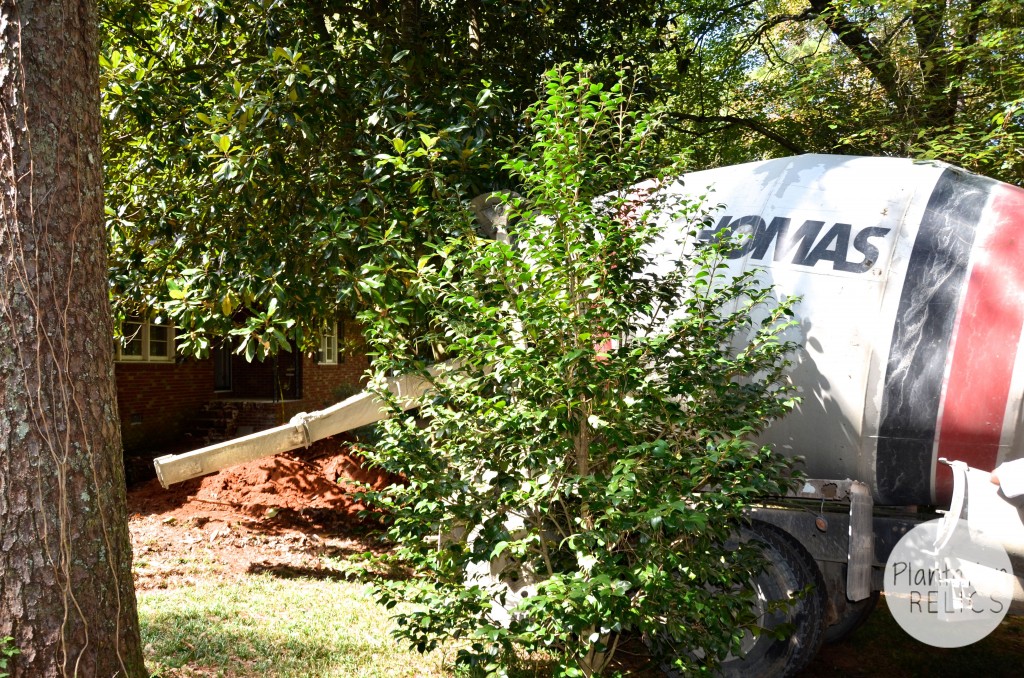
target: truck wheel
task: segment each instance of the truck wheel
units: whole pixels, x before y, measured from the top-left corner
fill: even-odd
[[[846,601],[846,607],[840,618],[825,630],[824,637],[824,644],[833,644],[843,641],[866,621],[875,608],[879,599],[879,591],[874,591],[868,598],[855,602]]]
[[[792,627],[789,637],[781,640],[766,632],[758,636],[748,635],[742,645],[742,656],[729,656],[720,664],[719,675],[725,678],[786,678],[799,672],[813,659],[822,644],[826,611],[825,582],[814,560],[795,538],[776,527],[753,520],[750,527],[740,527],[737,539],[756,543],[761,547],[766,563],[765,568],[753,581],[757,596],[757,604],[762,614],[760,626],[771,629],[786,623]],[[768,603],[787,600],[795,596],[795,601],[789,608],[767,612]],[[666,676],[677,678],[681,675],[672,670],[665,670]]]

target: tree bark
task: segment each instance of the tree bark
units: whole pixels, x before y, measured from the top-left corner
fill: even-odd
[[[948,91],[950,63],[948,56],[948,49],[944,42],[943,30],[946,19],[946,6],[944,2],[927,3],[920,2],[912,6],[910,12],[912,25],[918,49],[918,62],[922,79],[922,90],[918,98],[920,102],[918,116],[927,128],[936,129],[954,124],[956,111]]]
[[[469,0],[466,4],[466,8],[468,27],[469,49],[471,60],[477,64],[480,60],[482,51],[481,34],[481,12],[478,0]]]
[[[729,115],[700,115],[681,113],[676,113],[669,117],[705,124],[716,122],[745,127],[773,141],[793,154],[802,154],[808,152],[805,148],[795,141],[773,131],[765,124],[753,119]]]
[[[857,58],[861,65],[869,71],[885,92],[890,101],[909,119],[911,103],[909,90],[901,80],[899,72],[893,60],[876,45],[865,26],[849,19],[839,11],[832,0],[808,0],[812,12],[809,16],[819,17],[840,42],[844,44]]]
[[[132,577],[123,470],[114,385],[103,210],[99,104],[97,13],[95,0],[1,0],[0,7],[0,150],[2,218],[0,225],[0,637],[11,635],[20,652],[11,668],[14,677],[85,676],[145,676]]]

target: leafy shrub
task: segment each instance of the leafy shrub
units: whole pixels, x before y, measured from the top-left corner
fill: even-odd
[[[14,638],[10,636],[0,637],[0,678],[7,678],[10,674],[7,669],[11,668],[10,663],[13,658],[21,653],[19,649],[14,644]]]
[[[623,192],[650,172],[645,159],[657,125],[649,118],[630,113],[627,89],[618,83],[605,87],[589,68],[578,65],[548,72],[544,97],[527,112],[532,136],[505,167],[519,182],[518,193],[501,197],[513,236],[509,241],[478,239],[468,228],[418,261],[412,290],[429,306],[428,341],[455,360],[433,380],[434,394],[414,416],[398,414],[384,424],[374,462],[410,480],[375,497],[390,509],[397,559],[416,572],[409,580],[379,583],[377,593],[389,607],[410,600],[416,608],[398,615],[399,635],[424,652],[454,639],[458,646],[457,662],[487,674],[504,674],[524,653],[549,652],[560,675],[590,675],[605,671],[625,631],[673,638],[680,646],[698,648],[705,668],[735,648],[754,621],[745,584],[757,566],[757,554],[724,545],[752,499],[784,491],[789,464],[750,439],[792,404],[781,372],[791,346],[778,337],[790,314],[750,273],[734,277],[724,269],[729,242],[694,243],[700,216],[697,205],[667,199],[658,182]],[[411,334],[380,308],[381,322],[368,315],[381,397],[383,377],[398,372],[426,372]],[[694,229],[677,262],[653,261],[652,246],[661,234],[664,214],[689,219]],[[680,669],[698,659],[683,656]]]

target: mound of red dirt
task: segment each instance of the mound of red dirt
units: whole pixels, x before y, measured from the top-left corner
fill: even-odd
[[[365,485],[378,489],[392,481],[384,473],[368,469],[347,440],[326,439],[307,448],[225,469],[215,474],[176,485],[166,490],[154,480],[132,489],[129,494],[129,512],[141,514],[170,513],[179,519],[205,514],[235,513],[255,518],[275,518],[278,513],[319,515],[332,514],[335,519],[355,519],[368,508],[354,496]]]
[[[368,470],[348,440],[340,438],[324,440],[305,450],[251,462],[163,489],[155,479],[130,489],[128,497],[136,586],[141,590],[185,585],[207,576],[238,577],[263,571],[285,576],[343,577],[348,575],[336,569],[335,561],[357,553],[376,552],[383,548],[377,514],[368,511],[355,495],[362,483],[379,489],[390,481],[385,475]]]

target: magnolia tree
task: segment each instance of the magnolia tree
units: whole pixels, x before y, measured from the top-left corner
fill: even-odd
[[[433,380],[434,394],[413,416],[399,414],[383,424],[373,462],[408,479],[372,497],[390,510],[395,559],[414,570],[415,577],[377,584],[377,593],[389,607],[403,601],[396,632],[423,652],[453,640],[459,648],[456,662],[498,675],[526,655],[540,650],[557,665],[557,675],[589,675],[607,671],[625,631],[703,651],[671,658],[680,670],[713,663],[738,647],[756,621],[745,585],[757,568],[757,551],[730,544],[730,536],[752,499],[786,491],[788,463],[750,439],[792,404],[782,373],[790,346],[779,338],[791,312],[751,275],[730,276],[724,270],[728,244],[691,242],[673,265],[652,262],[650,251],[668,213],[700,226],[697,208],[622,191],[646,176],[645,147],[656,129],[650,119],[630,113],[626,87],[604,86],[585,66],[548,72],[543,97],[527,114],[531,135],[519,156],[506,158],[505,167],[518,181],[517,192],[498,199],[508,218],[510,238],[477,238],[470,226],[414,264],[413,291],[427,304],[430,330],[414,335],[385,308],[368,315],[378,377],[416,371]],[[429,377],[425,355],[449,358],[448,369]]]

